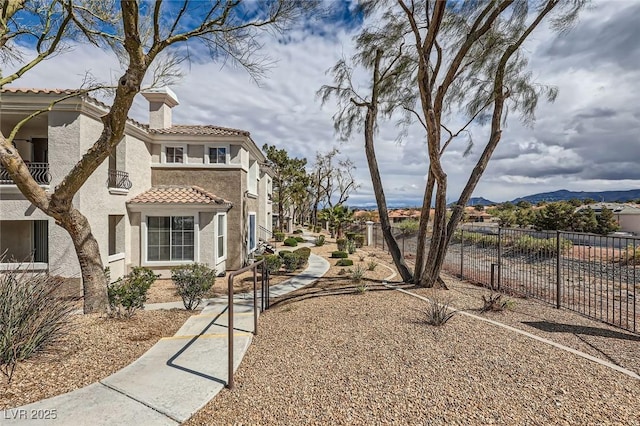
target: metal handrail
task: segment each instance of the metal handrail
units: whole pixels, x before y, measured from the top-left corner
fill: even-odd
[[[264,259],[250,265],[230,273],[228,279],[228,372],[228,376],[227,387],[232,390],[234,385],[233,374],[234,374],[233,367],[234,360],[233,351],[234,344],[233,333],[234,326],[233,311],[233,299],[234,295],[233,286],[233,280],[238,275],[248,271],[253,270],[253,292],[254,330],[253,334],[257,336],[258,330],[258,315],[257,292],[257,268],[261,266],[262,277],[261,290],[261,312],[269,308],[269,273]]]
[[[51,180],[51,175],[49,171],[49,163],[43,163],[25,162],[26,165],[33,178],[36,182],[41,185],[46,185],[50,184]],[[4,167],[0,165],[0,184],[15,184],[9,173]]]
[[[108,172],[107,188],[113,188],[129,190],[132,186],[132,183],[129,178],[129,174],[127,172],[113,169],[109,169]]]

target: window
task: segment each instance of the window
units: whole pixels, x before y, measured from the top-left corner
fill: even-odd
[[[226,232],[227,234],[226,225],[226,214],[218,214],[217,219],[217,255],[218,261],[226,257]]]
[[[208,154],[209,164],[226,164],[226,153],[227,151],[225,147],[208,147]]]
[[[250,194],[257,195],[258,191],[258,163],[259,162],[255,161],[250,162],[249,170],[247,176],[247,183],[248,187],[247,188]]]
[[[165,148],[166,150],[166,163],[184,163],[184,147],[169,147],[169,146]]]
[[[172,216],[168,217],[147,217],[147,261],[171,261],[194,260],[195,243],[194,242],[194,216]]]
[[[255,251],[256,247],[256,213],[249,213],[248,220],[249,218],[248,225],[248,246],[249,252]]]

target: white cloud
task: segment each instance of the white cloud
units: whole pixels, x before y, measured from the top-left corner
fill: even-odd
[[[547,29],[541,29],[527,45],[526,50],[532,54],[531,67],[536,80],[558,86],[560,94],[555,104],[541,103],[537,112],[537,122],[534,128],[523,127],[513,116],[503,134],[503,140],[474,194],[498,201],[537,192],[560,189],[587,190],[626,189],[640,186],[640,180],[618,178],[605,180],[587,173],[606,172],[595,166],[604,158],[611,162],[640,153],[637,127],[640,121],[637,99],[640,63],[635,70],[621,65],[613,54],[595,62],[587,49],[573,55],[549,56],[549,46],[566,47]],[[192,63],[184,78],[173,87],[181,102],[174,110],[174,122],[210,124],[247,129],[258,145],[273,144],[286,149],[294,156],[306,157],[311,163],[317,151],[325,152],[336,146],[355,163],[361,188],[349,200],[355,204],[372,204],[374,199],[361,135],[355,135],[348,143],[341,143],[334,134],[332,119],[334,105],[321,106],[315,94],[322,84],[330,83],[330,77],[324,72],[343,56],[350,57],[353,51],[352,34],[340,30],[328,38],[296,32],[286,44],[272,39],[266,40],[264,50],[278,61],[259,85],[254,84],[246,73],[236,67],[214,64]],[[393,121],[381,123],[377,142],[377,155],[388,201],[415,204],[421,203],[427,168],[427,159],[423,133],[417,126],[400,145],[395,140],[398,132]],[[72,51],[45,62],[19,80],[14,86],[49,87],[72,87],[81,82],[86,69],[104,81],[115,81],[122,71],[114,55],[86,46],[78,46]],[[471,155],[463,157],[466,141],[455,142],[443,160],[448,173],[452,200],[461,190],[487,139],[488,129],[475,126],[473,130],[475,147]],[[574,32],[610,25],[629,4],[620,1],[615,9],[599,3],[595,9],[586,12]],[[146,104],[139,96],[130,114],[138,120],[146,121]],[[604,141],[609,141],[615,148],[607,149]],[[616,115],[605,116],[608,109]],[[578,44],[574,37],[566,40]],[[595,113],[595,119],[584,118]]]

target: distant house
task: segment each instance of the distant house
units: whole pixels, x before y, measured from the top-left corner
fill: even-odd
[[[604,208],[611,210],[620,227],[620,231],[632,233],[636,235],[640,235],[640,209],[636,204],[620,203],[597,203],[580,207],[578,209],[590,208],[594,211],[596,215],[600,214]]]
[[[124,137],[109,158],[100,165],[74,198],[74,204],[88,219],[100,248],[103,265],[110,267],[112,279],[117,279],[135,266],[146,266],[166,276],[172,266],[197,262],[207,264],[221,273],[242,267],[257,247],[259,236],[270,234],[272,227],[272,172],[262,164],[267,160],[247,131],[210,125],[180,125],[172,123],[172,108],[178,105],[177,97],[169,88],[162,88],[141,93],[149,103],[149,125],[127,119]],[[56,186],[103,131],[101,119],[108,107],[90,96],[79,96],[59,102],[49,111],[32,120],[22,128],[15,139],[15,145],[36,180],[46,191]],[[0,253],[7,252],[0,269],[11,269],[29,261],[34,267],[79,280],[80,270],[72,242],[66,231],[25,199],[4,169],[0,166]],[[6,135],[15,124],[34,111],[45,108],[53,101],[74,92],[63,90],[34,89],[3,89],[0,108],[2,131]]]
[[[389,214],[390,221],[393,223],[399,223],[408,220],[420,220],[421,214],[420,210],[416,209],[394,209]]]

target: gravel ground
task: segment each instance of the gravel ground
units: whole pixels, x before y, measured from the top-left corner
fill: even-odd
[[[155,344],[161,338],[173,335],[193,313],[179,310],[168,311],[138,311],[131,320],[119,320],[107,318],[99,314],[72,316],[71,329],[61,344],[57,345],[48,353],[39,355],[19,364],[10,386],[6,386],[5,378],[0,378],[0,410],[19,406],[68,392],[88,385],[106,377],[133,362]]]
[[[234,391],[224,390],[189,421],[188,425],[239,424],[613,424],[640,425],[640,382],[600,365],[512,332],[458,314],[443,328],[434,328],[424,323],[426,302],[374,284],[376,279],[370,278],[371,291],[358,295],[352,283],[332,267],[327,277],[311,288],[301,290],[281,301],[261,317],[259,330],[238,371]],[[501,322],[517,323],[521,321],[516,315],[604,329],[609,328],[573,314],[530,301],[519,301],[516,310],[491,316]],[[461,290],[450,282],[448,293],[457,302],[478,306],[479,295],[473,287]],[[614,336],[600,337],[611,344],[607,349],[629,346],[638,349],[638,342]],[[551,338],[564,344],[563,333],[550,332]],[[390,272],[378,266],[380,276]],[[528,331],[545,335],[530,326]],[[384,253],[376,253],[376,259],[382,260]]]

